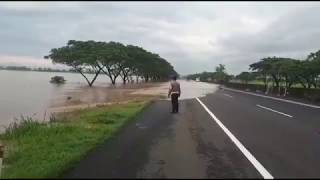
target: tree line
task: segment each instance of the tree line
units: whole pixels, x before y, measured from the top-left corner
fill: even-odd
[[[73,70],[72,69],[68,70],[64,69],[55,69],[43,67],[33,68],[25,66],[0,66],[0,70],[8,70],[25,71],[32,71],[49,72],[73,72]]]
[[[236,76],[226,73],[225,66],[221,64],[217,67],[215,72],[206,72],[188,75],[186,78],[195,80],[200,77],[200,81],[210,81],[220,83],[225,83],[231,80],[239,80],[247,84],[251,81],[255,80],[263,82],[265,91],[270,83],[272,84],[272,88],[276,88],[280,94],[280,92],[282,87],[284,93],[295,85],[301,85],[305,89],[320,88],[320,50],[309,54],[306,59],[296,59],[284,57],[275,57],[277,56],[263,58],[256,62],[249,65],[249,69],[252,72],[242,72]]]
[[[92,86],[99,75],[103,73],[108,76],[112,84],[114,85],[118,77],[121,77],[123,84],[125,84],[130,81],[132,82],[134,77],[136,78],[136,82],[140,78],[147,82],[151,80],[156,81],[162,81],[167,80],[170,76],[174,75],[178,76],[178,73],[176,72],[171,64],[157,54],[148,51],[139,46],[129,45],[125,45],[121,43],[112,41],[108,42],[85,41],[69,40],[66,46],[51,49],[49,55],[43,57],[46,59],[51,59],[54,64],[57,63],[64,64],[71,67],[75,71],[79,73],[83,76],[90,87]],[[94,75],[91,80],[84,72],[89,72]]]
[[[262,80],[266,90],[269,82],[272,82],[272,86],[279,90],[283,88],[286,90],[292,88],[292,86],[296,84],[300,84],[304,88],[310,89],[311,88],[320,88],[320,50],[316,52],[309,54],[306,59],[302,60],[295,59],[291,58],[277,57],[270,57],[264,58],[257,62],[253,63],[249,65],[251,72],[243,72],[236,76],[235,78],[247,83],[252,80]]]
[[[229,81],[232,77],[233,79],[233,75],[229,75],[226,71],[226,69],[225,65],[221,64],[219,64],[219,65],[215,67],[215,71],[213,72],[209,72],[203,71],[205,72],[192,74],[186,76],[186,79],[191,80],[196,80],[198,77],[200,81],[207,82],[211,81],[214,82],[222,84]]]

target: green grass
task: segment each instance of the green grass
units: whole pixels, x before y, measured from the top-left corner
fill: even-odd
[[[76,111],[62,115],[48,123],[42,123],[36,122],[31,119],[23,119],[20,124],[15,123],[10,126],[4,134],[0,135],[1,142],[6,145],[4,163],[4,167],[2,171],[2,178],[52,178],[61,176],[67,170],[81,160],[84,155],[98,144],[114,135],[124,124],[135,117],[150,101],[131,102],[126,104],[92,108],[83,110]]]

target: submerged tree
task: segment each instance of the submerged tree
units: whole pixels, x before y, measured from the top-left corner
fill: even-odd
[[[143,77],[147,83],[148,79],[157,80],[166,80],[172,74],[178,75],[177,74],[173,67],[167,61],[156,54],[147,51],[140,47],[131,45],[126,46],[118,42],[112,42],[81,41],[71,40],[66,45],[60,48],[52,48],[48,56],[45,56],[46,59],[50,58],[53,63],[59,63],[71,66],[73,70],[81,74],[87,82],[89,86],[92,86],[100,73],[102,72],[110,78],[112,84],[116,84],[116,79],[120,76],[124,84],[132,78],[132,76]],[[85,72],[89,72],[94,74],[94,76],[90,81]]]
[[[67,45],[60,48],[55,48],[51,50],[49,55],[44,57],[46,59],[50,58],[54,64],[59,63],[64,64],[70,66],[84,77],[89,86],[92,86],[96,79],[102,69],[102,68],[95,60],[91,53],[93,48],[90,46],[94,46],[93,42],[85,42],[79,41],[72,40],[68,41]],[[85,73],[85,72],[88,67],[91,67],[93,70],[95,75],[94,75],[93,79],[89,80],[89,79]]]

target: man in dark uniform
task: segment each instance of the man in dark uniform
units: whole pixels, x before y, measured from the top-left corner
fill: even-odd
[[[178,98],[179,98],[181,93],[180,86],[179,82],[176,81],[177,77],[175,76],[173,76],[172,79],[171,83],[170,81],[170,86],[168,94],[168,99],[171,95],[172,108],[172,112],[170,113],[178,113],[179,111],[179,107]]]

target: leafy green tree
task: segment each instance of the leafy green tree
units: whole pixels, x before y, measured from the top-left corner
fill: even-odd
[[[247,72],[241,72],[240,74],[235,77],[240,80],[246,84],[248,84],[248,82],[253,80],[255,79],[255,75],[253,73]]]
[[[93,42],[88,42],[90,41],[85,42],[72,40],[69,40],[66,46],[64,46],[60,48],[55,48],[51,49],[50,54],[44,57],[45,59],[49,59],[50,58],[54,64],[59,63],[67,65],[72,67],[72,68],[83,76],[90,87],[92,86],[102,69],[102,67],[97,63],[93,57],[91,49],[92,49]],[[95,75],[94,76],[92,80],[89,80],[87,76],[85,75],[85,71],[88,66],[90,66],[93,70]]]
[[[314,53],[310,53],[307,58],[306,61],[306,67],[309,68],[308,72],[308,76],[310,76],[306,79],[310,79],[307,81],[309,89],[312,85],[316,88],[318,87],[318,83],[317,83],[319,79],[320,73],[320,50]]]
[[[249,69],[257,72],[263,77],[264,87],[265,85],[265,90],[267,90],[267,88],[269,76],[273,74],[272,78],[273,77],[277,82],[277,74],[275,74],[276,70],[272,69],[276,66],[274,66],[275,59],[274,61],[275,56],[274,58],[267,57],[269,58],[264,58],[257,62],[252,64],[250,64],[250,68]]]
[[[120,76],[121,71],[124,67],[124,63],[126,62],[129,57],[126,53],[125,47],[123,44],[116,42],[112,42],[112,41],[108,43],[102,42],[97,48],[97,49],[96,53],[99,58],[99,62],[102,64],[103,68],[102,70],[104,74],[105,74],[110,78],[111,82],[114,85],[116,83],[116,79]]]
[[[220,83],[223,83],[228,81],[229,79],[229,77],[227,73],[226,74],[226,70],[225,65],[221,64],[220,64],[215,68],[215,72],[217,73],[215,73],[213,78]]]
[[[130,64],[131,68],[130,76],[131,75],[135,75],[136,77],[136,81],[138,82],[139,77],[141,77],[143,76],[145,67],[144,66],[144,62],[146,62],[148,58],[148,56],[147,58],[148,53],[147,51],[140,47],[131,45],[127,45],[127,53],[130,58],[131,62],[135,62]]]
[[[283,60],[282,61],[280,65],[282,69],[281,72],[281,76],[284,78],[286,90],[287,89],[291,88],[292,85],[299,82],[299,79],[297,71],[299,71],[299,60],[292,59],[288,58],[287,58]]]
[[[145,81],[149,81],[149,79],[156,80],[166,80],[170,75],[177,74],[172,65],[157,54],[149,52],[140,47],[131,45],[126,46],[118,42],[112,42],[81,41],[71,40],[66,45],[60,48],[51,49],[50,54],[44,58],[51,58],[53,63],[61,63],[72,67],[73,71],[80,73],[91,87],[101,72],[102,72],[110,78],[112,84],[116,84],[116,79],[120,76],[124,84],[132,78],[132,76],[140,77],[144,77]],[[89,80],[85,73],[93,73],[94,75],[93,79]]]

